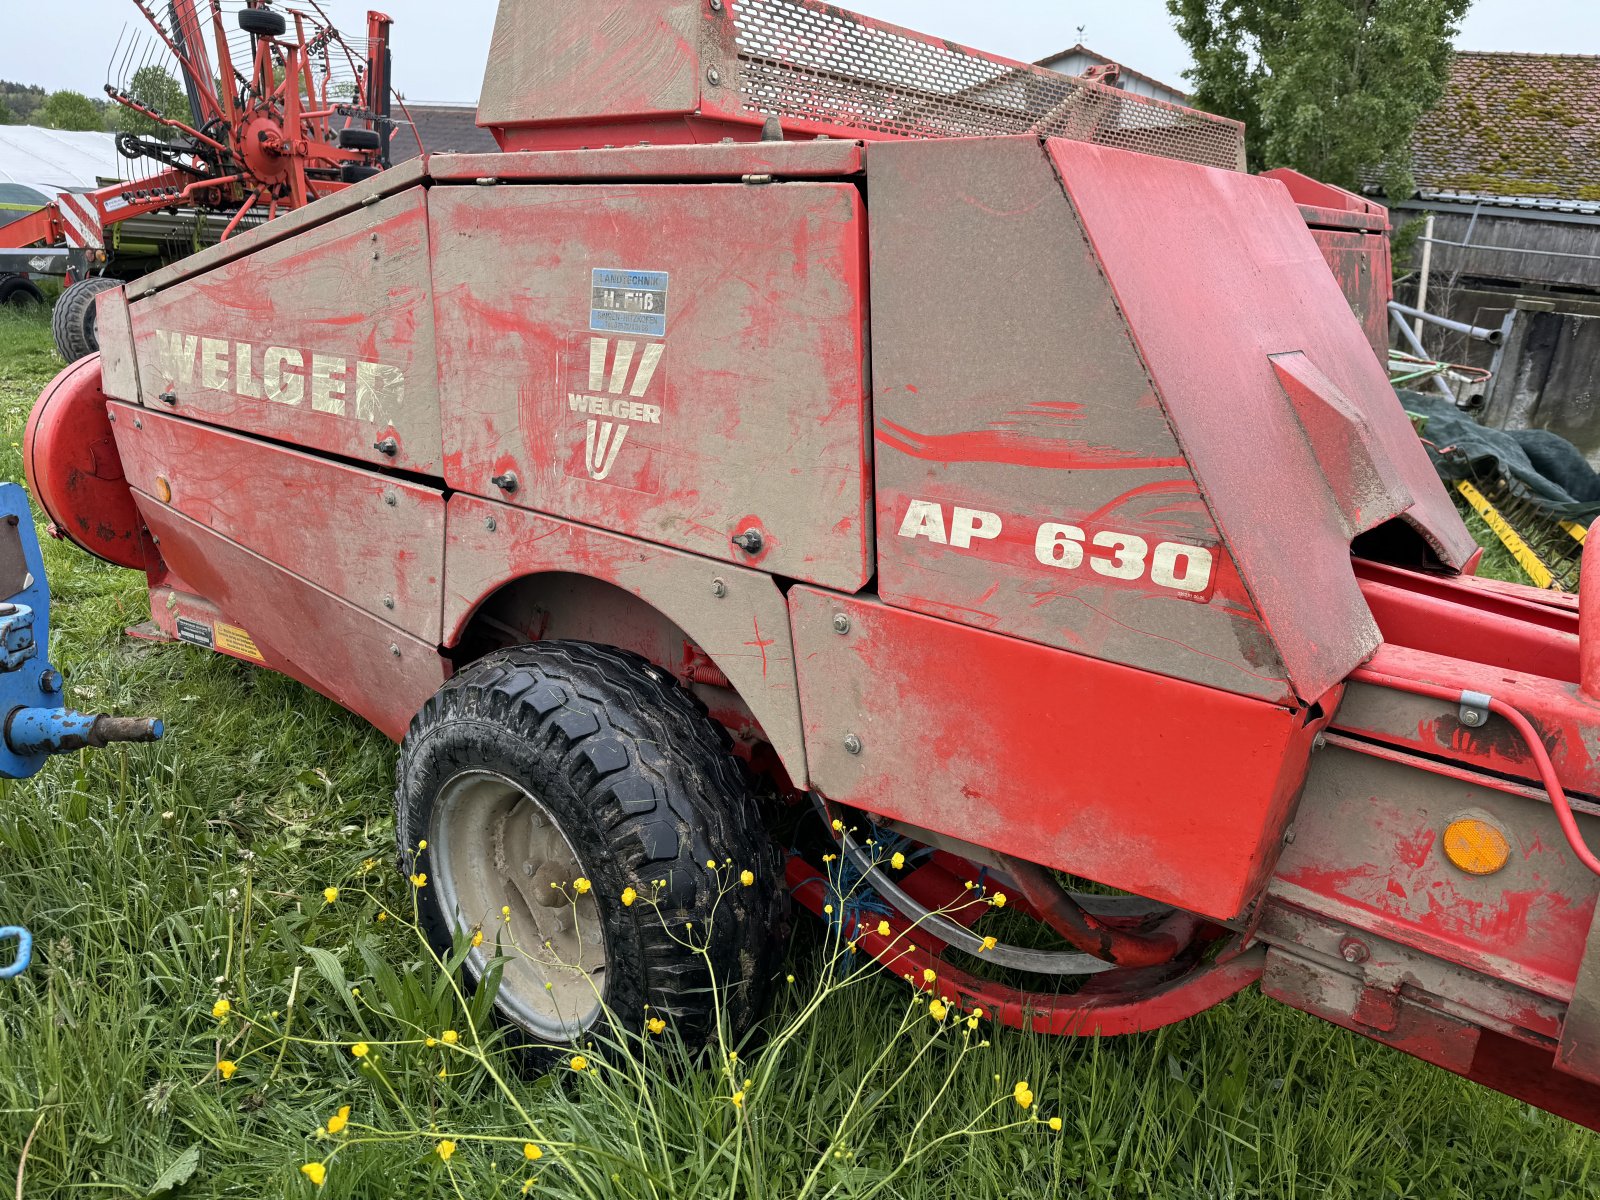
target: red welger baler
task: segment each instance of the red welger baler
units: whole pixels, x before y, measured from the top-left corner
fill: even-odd
[[[708,974],[730,983],[747,1020],[768,976],[782,890],[820,911],[846,878],[877,897],[836,911],[864,950],[961,1005],[1013,1025],[1080,1035],[1146,1029],[1187,1016],[1247,986],[1576,1119],[1600,1122],[1600,936],[1595,933],[1600,667],[1566,598],[1464,575],[1474,550],[1288,189],[1244,172],[1238,125],[868,21],[812,0],[619,0],[579,6],[503,3],[478,112],[504,152],[426,157],[356,185],[100,298],[100,356],[70,367],[39,400],[26,447],[35,492],[66,536],[148,576],[159,633],[294,675],[400,739],[399,842],[437,936],[511,915],[531,952],[506,968],[500,1009],[549,1047],[655,1004],[692,1034],[709,1020]],[[736,756],[824,814],[826,838],[781,862]],[[1019,915],[1048,925],[1057,945],[1004,934]],[[1063,875],[1103,884],[1094,897],[1067,890]]]

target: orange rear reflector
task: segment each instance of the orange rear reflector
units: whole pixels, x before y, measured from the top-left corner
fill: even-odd
[[[1483,819],[1472,817],[1462,817],[1451,821],[1444,831],[1444,848],[1446,856],[1453,865],[1465,872],[1476,875],[1492,874],[1502,868],[1508,862],[1510,847],[1505,834],[1495,825]]]

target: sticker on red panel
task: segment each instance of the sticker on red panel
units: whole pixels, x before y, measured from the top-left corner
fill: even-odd
[[[590,329],[597,332],[662,337],[666,335],[668,272],[618,269],[594,268],[592,274]]]
[[[569,339],[565,376],[567,384],[564,399],[569,418],[566,469],[569,475],[650,493],[660,489],[660,475],[653,451],[659,447],[661,431],[669,416],[664,412],[665,378],[663,370],[666,346],[664,341],[576,332]]]

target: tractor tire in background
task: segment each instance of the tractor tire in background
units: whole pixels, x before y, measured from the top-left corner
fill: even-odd
[[[8,305],[19,308],[43,304],[45,300],[43,293],[29,279],[19,276],[0,277],[0,305]]]
[[[431,698],[409,727],[397,765],[397,840],[407,874],[427,873],[418,897],[423,927],[441,955],[463,934],[481,928],[485,939],[465,960],[474,984],[496,953],[507,955],[495,1006],[520,1031],[532,1057],[548,1062],[618,1028],[637,1031],[648,1016],[666,1018],[692,1046],[714,1036],[719,1004],[726,1034],[737,1041],[761,1016],[782,945],[779,934],[785,903],[780,860],[757,814],[743,768],[731,754],[726,734],[675,680],[636,654],[586,643],[553,641],[496,651],[459,672]]]
[[[282,36],[286,31],[286,19],[281,13],[265,8],[246,8],[239,11],[237,15],[238,26],[243,31],[253,36],[274,38]]]
[[[62,291],[53,308],[51,326],[56,348],[66,362],[71,363],[98,351],[95,298],[101,293],[120,286],[123,281],[107,277],[91,277],[76,282]]]
[[[381,136],[377,131],[363,128],[346,128],[338,131],[338,144],[341,149],[363,151],[380,149],[382,144]]]

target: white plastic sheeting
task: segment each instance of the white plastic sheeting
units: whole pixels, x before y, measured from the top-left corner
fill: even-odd
[[[125,178],[129,163],[116,152],[113,134],[101,132],[70,132],[30,126],[0,126],[0,183],[17,183],[48,191],[96,187],[101,180],[119,180]]]

